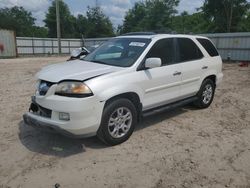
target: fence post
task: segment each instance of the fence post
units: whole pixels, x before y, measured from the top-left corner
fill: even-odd
[[[70,55],[70,40],[68,40],[68,45],[69,53]]]
[[[54,55],[54,48],[53,41],[54,43],[53,39],[51,39],[51,43],[52,51],[52,55]]]
[[[34,40],[32,36],[32,51],[33,55],[35,55],[34,48]]]
[[[45,39],[42,39],[43,45],[43,53],[45,56],[46,52],[45,43]]]

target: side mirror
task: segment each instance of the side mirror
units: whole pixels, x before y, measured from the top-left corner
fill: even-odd
[[[147,58],[145,62],[145,68],[152,69],[152,68],[161,67],[162,63],[160,58]]]

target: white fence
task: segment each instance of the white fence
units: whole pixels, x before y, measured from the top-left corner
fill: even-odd
[[[232,33],[210,34],[203,34],[203,36],[207,36],[213,41],[217,48],[220,54],[224,60],[230,59],[236,61],[250,61],[250,32],[248,33]],[[19,56],[30,55],[36,55],[57,54],[58,52],[58,46],[57,39],[53,38],[37,38],[17,37],[17,51]],[[87,47],[102,43],[108,40],[110,38],[97,38],[93,39],[85,39],[84,41],[81,39],[61,39],[62,53],[64,54],[68,54],[74,49],[84,45]]]
[[[19,56],[32,55],[49,55],[58,54],[58,42],[56,38],[38,38],[22,37],[18,37],[16,38],[17,44],[17,51]],[[97,39],[85,39],[84,41],[81,39],[61,39],[61,48],[62,54],[70,54],[71,51],[76,48],[83,46],[89,47],[98,44],[100,44],[105,41],[109,39],[107,38],[99,38]]]

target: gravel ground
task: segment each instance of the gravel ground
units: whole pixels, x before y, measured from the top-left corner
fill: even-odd
[[[25,58],[5,60],[0,60],[0,169],[0,188],[20,187],[25,188],[53,188],[57,182],[63,188],[91,187],[96,188],[128,187],[155,188],[175,188],[183,187],[188,188],[205,187],[218,188],[222,187],[243,188],[250,188],[250,67],[241,68],[236,64],[225,64],[223,69],[225,76],[223,82],[217,90],[214,102],[209,109],[197,110],[192,107],[188,106],[145,118],[140,124],[132,136],[126,143],[113,147],[106,147],[97,138],[81,139],[70,139],[59,135],[40,132],[25,125],[22,120],[22,115],[27,111],[30,101],[30,96],[34,94],[35,81],[34,74],[46,65],[66,60],[66,57],[49,57],[47,58]]]

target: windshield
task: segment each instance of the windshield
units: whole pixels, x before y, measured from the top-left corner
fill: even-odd
[[[126,67],[132,66],[146,48],[150,42],[151,40],[152,39],[134,38],[116,38],[110,40],[102,45],[94,51],[85,57],[84,56],[83,60],[104,64],[115,66]]]

